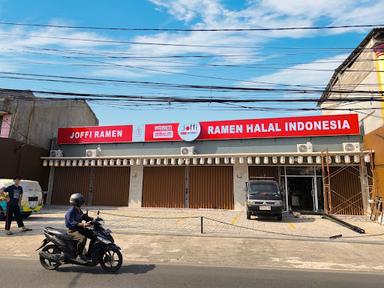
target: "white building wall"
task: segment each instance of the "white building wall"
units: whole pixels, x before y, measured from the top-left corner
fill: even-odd
[[[130,182],[129,201],[128,206],[131,208],[140,208],[142,205],[142,199],[143,177],[143,173],[144,167],[141,165],[137,166],[131,166],[130,178]]]
[[[381,108],[382,103],[378,102],[342,102],[342,98],[350,98],[369,97],[369,94],[337,94],[333,93],[330,98],[340,98],[341,102],[328,102],[321,105],[322,108],[330,108],[347,109],[351,109],[350,111],[346,110],[323,110],[322,114],[326,115],[337,114],[358,113],[359,119],[362,123],[364,128],[364,133],[367,134],[381,127],[384,123],[383,119],[381,116],[382,110],[373,108]],[[377,76],[377,72],[371,72],[359,83],[352,89],[355,91],[370,91],[379,89]],[[346,81],[345,83],[340,82],[340,87],[335,86],[334,89],[342,89],[342,86],[345,90],[348,86],[343,85],[349,83],[348,79],[346,76],[342,79]],[[353,110],[357,108],[364,108],[364,110]]]
[[[246,187],[246,183],[248,180],[248,165],[246,164],[240,164],[238,163],[233,166],[233,182],[234,188],[233,186],[234,196],[234,210],[246,211],[245,201],[246,195],[245,191]]]

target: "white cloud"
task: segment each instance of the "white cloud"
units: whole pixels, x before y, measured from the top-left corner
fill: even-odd
[[[81,49],[85,52],[104,52],[108,49],[137,55],[154,56],[184,55],[192,53],[197,54],[208,54],[216,57],[210,61],[223,64],[239,64],[259,62],[264,56],[261,51],[271,40],[283,37],[294,38],[314,37],[328,33],[341,33],[345,30],[321,31],[307,31],[303,30],[293,31],[243,32],[210,33],[206,32],[168,32],[140,35],[129,40],[140,42],[151,42],[196,45],[195,47],[143,45],[132,45],[115,48],[104,43],[56,39],[51,37],[109,40],[113,39],[97,33],[66,29],[50,28],[25,29],[20,27],[13,29],[0,28],[0,50],[3,55],[11,55],[16,50],[20,50],[20,55],[26,47],[38,48],[43,47],[53,47],[71,49]],[[244,8],[230,9],[221,0],[147,0],[154,4],[156,8],[166,12],[174,18],[185,23],[186,27],[197,28],[243,28],[264,27],[309,26],[319,24],[330,25],[378,22],[381,16],[381,10],[384,0],[375,1],[363,0],[318,0],[314,1],[292,0],[252,0],[244,1]],[[105,67],[94,68],[93,75],[112,76],[141,77],[147,75],[161,74],[161,71],[137,70],[122,66],[126,65],[141,67],[146,69],[161,70],[178,73],[189,69],[189,65],[181,63],[161,63],[133,60],[113,59],[107,61],[113,65]],[[245,56],[236,58],[222,56],[226,54],[240,54]],[[56,21],[52,24],[67,24],[62,21]],[[232,46],[227,49],[221,46]],[[179,60],[186,62],[195,60]],[[293,71],[296,75],[300,71]]]
[[[341,23],[340,19],[347,18],[350,24],[358,23],[344,15],[359,15],[360,11],[364,11],[364,18],[370,19],[379,13],[378,1],[357,0],[319,0],[313,1],[291,0],[264,0],[260,1],[248,0],[245,7],[237,10],[228,8],[219,0],[148,0],[160,9],[165,11],[178,20],[183,21],[192,28],[243,28],[266,27],[309,26],[313,26],[320,22],[326,25]],[[256,46],[264,46],[271,40],[283,37],[293,38],[314,37],[320,34],[345,32],[341,30],[325,31],[307,30],[296,30],[292,31],[244,32],[209,33],[199,32],[168,32],[136,37],[133,41],[215,46],[230,46],[234,48],[210,47],[185,47],[134,45],[130,47],[129,52],[155,56],[164,56],[176,54],[199,53],[209,54],[217,56],[215,62],[223,62],[231,64],[254,63],[259,61],[259,57],[255,57],[261,50]],[[246,56],[239,58],[230,58],[222,57],[223,54],[242,54]],[[380,5],[384,3],[384,0],[380,0]]]
[[[246,1],[247,5],[244,9],[232,10],[226,8],[220,0],[148,0],[159,7],[164,9],[171,15],[177,19],[188,23],[194,21],[193,28],[241,28],[264,27],[305,26],[309,26],[314,25],[320,21],[325,25],[341,23],[343,24],[364,23],[373,21],[380,22],[381,16],[381,8],[384,4],[384,0],[318,0],[314,1],[292,0],[250,0]],[[254,36],[264,38],[286,36],[286,37],[309,36],[313,36],[316,31],[287,31],[279,32],[274,31],[254,34]],[[247,33],[243,33],[244,37],[248,37]]]
[[[300,0],[287,0],[283,1],[275,0],[264,0],[260,1],[252,1],[255,5],[260,7],[264,9],[270,13],[275,13],[279,17],[283,16],[294,17],[305,17],[309,19],[315,19],[322,16],[333,18],[337,17],[346,11],[350,9],[354,9],[357,3],[358,6],[359,2],[366,2],[368,1],[344,0],[336,0],[338,1],[330,0],[304,1]]]
[[[10,61],[7,61],[2,59],[0,62],[1,71],[10,72],[14,72],[19,70],[20,66]]]
[[[202,17],[206,22],[210,19],[212,20],[221,15],[226,12],[225,11],[219,1],[211,0],[179,0],[175,1],[159,0],[148,0],[156,5],[163,8],[167,9],[171,15],[175,16],[179,20],[188,22],[192,20],[197,17]]]
[[[336,56],[317,60],[309,63],[296,65],[278,71],[274,73],[252,78],[249,81],[274,83],[282,85],[299,85],[303,88],[322,88],[326,86],[334,71],[341,63],[341,59],[345,59],[348,55],[346,54],[342,54]],[[247,82],[240,82],[239,85],[244,86],[253,86],[248,81]],[[269,87],[276,86],[282,87],[278,85],[268,85]]]
[[[0,29],[0,46],[2,50],[12,48],[21,50],[30,47],[37,48],[45,46],[57,46],[75,48],[97,47],[99,46],[106,45],[105,43],[88,41],[82,41],[81,39],[110,40],[111,39],[92,32],[85,32],[69,29],[63,29],[52,27],[33,29],[26,29],[18,27],[19,28],[5,29]],[[71,38],[78,39],[80,40],[70,40],[64,38]],[[55,22],[51,24],[66,24],[61,22],[59,23]]]

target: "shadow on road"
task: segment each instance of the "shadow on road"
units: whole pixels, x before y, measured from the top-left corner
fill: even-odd
[[[276,218],[275,217],[271,217],[260,215],[262,216],[255,217],[251,219],[263,222],[267,222],[286,223],[297,223],[314,222],[315,220],[315,218],[311,217],[300,217],[298,218],[290,216],[283,216],[283,220],[281,222],[277,222]]]
[[[111,274],[111,275],[126,274],[144,274],[149,272],[155,269],[157,265],[151,264],[133,264],[129,265],[123,265],[120,270],[116,273]],[[68,272],[73,273],[77,273],[98,274],[109,274],[105,272],[99,267],[95,267],[73,266],[62,266],[57,269],[57,272],[68,273]]]

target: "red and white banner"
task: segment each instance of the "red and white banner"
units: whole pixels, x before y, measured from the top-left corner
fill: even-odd
[[[69,144],[104,143],[119,143],[132,142],[132,133],[133,125],[122,125],[120,126],[96,126],[84,127],[62,128],[58,128],[58,136],[57,140],[58,144]]]
[[[344,114],[342,115],[330,115],[258,119],[236,120],[178,123],[158,124],[148,124],[143,127],[121,126],[111,126],[68,128],[59,128],[58,144],[93,143],[133,142],[187,141],[204,140],[244,139],[259,138],[296,137],[326,136],[349,135],[360,135],[359,123],[357,114]],[[132,133],[135,134],[134,140],[132,140]],[[102,132],[103,137],[100,137]]]
[[[149,124],[145,125],[145,142],[149,142],[170,141],[181,141],[181,139],[179,135],[178,134],[178,129],[179,123],[172,123],[168,124]]]
[[[204,140],[227,139],[269,138],[284,137],[299,137],[322,136],[351,135],[356,135],[360,134],[358,118],[358,114],[345,114],[343,115],[332,115],[312,116],[298,117],[276,118],[272,118],[245,120],[215,121],[213,122],[201,122],[201,133],[198,139]]]

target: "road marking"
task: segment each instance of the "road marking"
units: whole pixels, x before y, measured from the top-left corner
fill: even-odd
[[[232,220],[231,223],[232,225],[236,225],[241,215],[242,214],[240,214],[236,215]]]
[[[296,230],[296,226],[292,223],[288,223],[289,228],[293,231]]]

